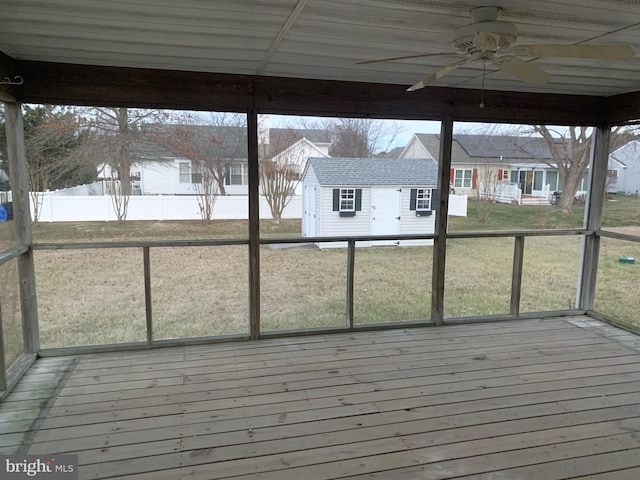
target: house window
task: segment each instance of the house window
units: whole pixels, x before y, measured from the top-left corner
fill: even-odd
[[[546,174],[546,182],[549,186],[550,191],[555,191],[559,190],[558,179],[558,172],[556,171],[547,171]]]
[[[454,188],[471,188],[472,184],[472,169],[455,169],[454,178]]]
[[[431,210],[431,189],[417,189],[416,200],[416,210],[421,211],[427,210]]]
[[[188,161],[179,161],[179,183],[191,183],[191,163]]]
[[[191,161],[179,161],[179,183],[189,183],[198,184],[202,183],[202,174],[197,171],[193,171]]]
[[[538,190],[539,191],[543,190],[543,172],[541,171],[535,171],[534,173],[533,188],[534,190]]]
[[[340,197],[339,212],[355,212],[355,189],[347,188],[349,189],[340,189]]]
[[[248,172],[247,165],[243,164],[230,164],[229,168],[225,177],[225,185],[248,185]]]

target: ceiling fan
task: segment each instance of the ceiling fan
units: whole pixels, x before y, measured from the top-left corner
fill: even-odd
[[[464,64],[480,60],[492,62],[498,69],[513,75],[525,82],[532,85],[544,84],[550,80],[551,75],[535,65],[519,57],[545,57],[617,60],[628,60],[633,57],[634,51],[629,45],[560,45],[556,44],[524,45],[514,45],[517,39],[517,28],[513,23],[497,20],[500,11],[500,7],[479,7],[470,11],[474,23],[457,28],[453,34],[453,53],[417,54],[358,62],[359,65],[407,59],[439,56],[464,55],[465,59],[453,63],[441,69],[408,88],[407,91],[418,90],[441,78]]]

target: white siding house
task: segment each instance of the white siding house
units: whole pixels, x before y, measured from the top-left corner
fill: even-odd
[[[618,194],[637,195],[640,191],[640,142],[635,139],[614,151],[609,157],[609,173],[607,181],[607,190]]]
[[[424,234],[433,234],[435,218],[434,212],[438,197],[437,186],[437,163],[432,159],[310,158],[302,177],[303,204],[302,234],[306,237]],[[383,240],[367,242],[358,242],[356,246],[387,245],[431,245],[433,240],[414,240],[410,241]],[[346,242],[320,243],[318,247],[346,247]]]

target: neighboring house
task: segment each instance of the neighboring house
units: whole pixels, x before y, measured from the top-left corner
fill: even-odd
[[[142,138],[132,146],[134,159],[131,166],[132,189],[134,194],[151,195],[193,195],[199,192],[202,176],[196,165],[185,154],[181,155],[180,151],[190,150],[203,158],[212,158],[224,165],[225,172],[223,189],[226,195],[246,195],[248,186],[247,137],[245,128],[225,126],[220,127],[196,126],[180,126],[184,131],[183,145],[171,146],[171,142],[153,141]],[[302,173],[308,156],[327,156],[330,144],[329,134],[326,130],[272,128],[263,130],[261,138],[266,139],[266,143],[261,143],[259,152],[261,156],[273,155],[274,162],[283,157],[287,161],[295,160],[298,165],[298,175]],[[98,166],[98,178],[103,179],[117,179],[118,175],[109,165],[103,163]],[[298,187],[294,193],[299,194],[302,187]]]
[[[310,158],[304,171],[302,180],[303,198],[302,232],[304,237],[375,235],[430,234],[434,232],[434,211],[438,202],[437,180],[438,176],[437,163],[432,159],[344,158]],[[357,246],[384,245],[432,245],[432,240],[386,241],[358,242]],[[321,248],[346,246],[346,242],[318,243]]]
[[[613,193],[638,195],[640,188],[640,142],[637,140],[633,140],[614,151],[609,157],[609,169],[607,183],[607,191]]]
[[[291,164],[296,170],[299,179],[306,166],[307,160],[311,157],[329,157],[328,152],[328,145],[318,145],[309,140],[305,136],[293,144],[272,157],[272,161],[282,164]],[[298,182],[294,192],[295,195],[300,195],[302,192],[302,183]]]
[[[519,188],[522,194],[549,200],[550,194],[559,189],[559,177],[557,169],[550,166],[552,158],[544,138],[529,137],[485,135],[454,135],[452,144],[451,185],[456,194],[465,194],[472,198],[494,198],[509,187]],[[404,158],[439,158],[440,136],[436,134],[415,134],[400,156]]]

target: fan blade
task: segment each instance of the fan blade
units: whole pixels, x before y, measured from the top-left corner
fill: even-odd
[[[538,85],[546,83],[550,80],[551,75],[533,64],[526,62],[516,57],[510,56],[507,57],[495,58],[494,63],[499,69],[515,76],[527,83],[533,85]]]
[[[536,57],[584,58],[589,59],[618,60],[630,60],[634,55],[634,50],[628,45],[619,45],[521,45],[512,48],[512,52],[517,55]]]
[[[408,59],[417,58],[422,58],[440,56],[450,56],[457,55],[454,53],[436,53],[434,54],[418,54],[395,57],[393,57],[364,61],[356,62],[355,65],[363,65],[367,64],[387,62],[391,61]]]
[[[429,84],[441,78],[457,68],[462,65],[473,60],[471,59],[466,59],[459,62],[454,63],[448,66],[441,69],[408,88],[407,91],[413,91],[418,90],[423,88]]]

